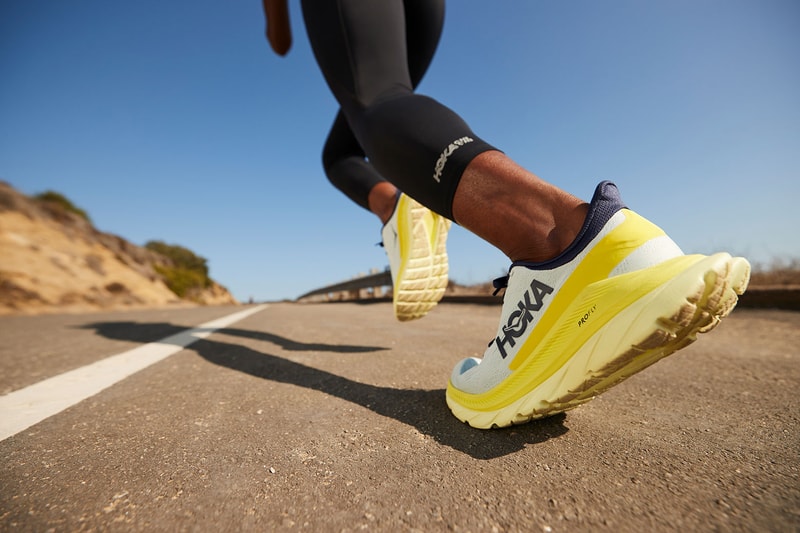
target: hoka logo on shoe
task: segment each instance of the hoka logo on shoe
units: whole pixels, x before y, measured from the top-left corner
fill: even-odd
[[[495,340],[496,345],[502,357],[506,359],[507,355],[505,347],[507,345],[513,348],[517,342],[514,340],[524,334],[528,326],[533,319],[533,312],[539,311],[543,305],[545,296],[554,292],[553,288],[535,279],[533,279],[529,290],[524,293],[523,297],[517,304],[518,309],[510,315],[507,323],[503,328],[504,337],[502,339],[498,336]]]
[[[452,142],[440,155],[436,163],[433,177],[435,181],[440,182],[441,175],[449,157],[454,151],[468,143],[473,142],[472,138],[466,136]]]

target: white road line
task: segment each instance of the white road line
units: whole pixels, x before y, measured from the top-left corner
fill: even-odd
[[[0,442],[96,394],[139,371],[176,353],[198,340],[207,337],[215,331],[241,320],[264,309],[268,305],[260,305],[203,324],[197,327],[101,360],[40,382],[0,397]]]

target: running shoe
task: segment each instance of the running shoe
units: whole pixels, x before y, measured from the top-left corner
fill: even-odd
[[[562,412],[582,404],[626,378],[696,340],[696,335],[710,330],[732,310],[748,285],[750,266],[746,259],[722,253],[711,255],[685,255],[660,228],[625,207],[613,182],[603,182],[596,189],[584,226],[572,245],[557,258],[543,263],[513,262],[507,277],[496,281],[496,286],[506,288],[499,327],[482,358],[468,358],[457,364],[451,375],[446,394],[448,405],[457,418],[479,428],[503,427]]]
[[[451,221],[429,210],[408,196],[400,193],[394,212],[382,229],[383,244],[388,256],[393,284],[393,305],[396,318],[402,322],[424,317],[442,298],[448,283],[448,261],[446,249],[446,240]]]

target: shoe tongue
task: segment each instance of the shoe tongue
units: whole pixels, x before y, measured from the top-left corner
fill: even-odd
[[[612,181],[603,181],[597,186],[591,201],[585,224],[580,234],[586,233],[590,233],[592,238],[596,235],[614,214],[621,209],[626,208],[626,206],[622,200],[617,186]]]
[[[575,240],[565,253],[572,252],[573,257],[590,243],[600,232],[608,221],[620,210],[627,207],[622,200],[617,186],[612,181],[602,181],[596,188],[583,226]]]

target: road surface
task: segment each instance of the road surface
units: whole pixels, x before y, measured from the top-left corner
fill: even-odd
[[[397,323],[388,304],[273,304],[251,309],[251,315],[216,330],[207,324],[244,309],[231,307],[0,318],[0,392],[10,399],[24,390],[56,395],[60,377],[71,371],[101,368],[117,353],[136,363],[144,360],[142,347],[167,347],[171,353],[96,393],[89,377],[81,388],[88,397],[0,441],[0,531],[256,531],[273,530],[346,531],[369,530],[450,531],[800,531],[800,400],[800,312],[737,310],[721,326],[692,345],[573,411],[526,425],[491,431],[472,429],[453,418],[444,403],[444,387],[452,366],[464,356],[480,355],[496,329],[498,306],[442,304],[420,322]],[[178,340],[188,330],[198,338],[184,349]]]

